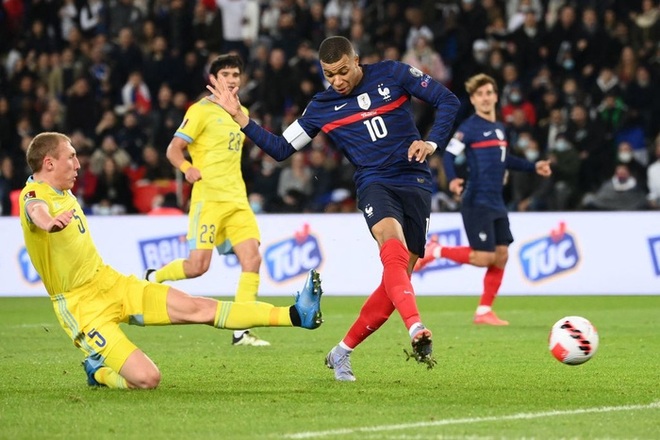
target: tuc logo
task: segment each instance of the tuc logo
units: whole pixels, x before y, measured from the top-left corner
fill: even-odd
[[[549,236],[530,242],[522,246],[519,254],[524,273],[527,279],[533,282],[538,282],[568,271],[574,269],[577,265],[580,259],[576,243],[574,237],[566,231],[566,226],[564,222],[560,222],[558,228],[550,232]]]
[[[656,237],[651,237],[648,239],[654,270],[656,276],[660,276],[660,236]]]
[[[304,224],[300,230],[295,232],[294,236],[281,241],[267,247],[264,254],[264,259],[270,278],[277,282],[282,282],[297,276],[319,266],[322,262],[322,258],[317,238],[310,233],[310,228],[308,224]]]
[[[429,240],[437,242],[442,246],[449,247],[461,246],[461,229],[452,229],[450,230],[445,230],[429,232]],[[451,269],[459,267],[460,264],[445,258],[437,258],[424,267],[420,271],[413,272],[422,275],[428,272]]]
[[[24,280],[30,283],[36,283],[42,280],[33,265],[25,247],[22,247],[19,252],[18,257],[18,261]]]
[[[144,268],[160,268],[172,261],[179,258],[186,258],[188,255],[188,245],[185,234],[162,237],[139,241],[138,243]]]

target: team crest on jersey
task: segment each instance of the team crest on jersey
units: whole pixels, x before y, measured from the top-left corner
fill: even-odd
[[[24,201],[28,201],[27,200],[36,198],[36,192],[34,191],[28,191],[24,196]]]
[[[378,86],[378,92],[383,98],[383,100],[387,101],[391,99],[390,89],[387,87],[383,87],[383,83]]]
[[[415,77],[419,78],[422,77],[423,73],[422,71],[416,68],[411,66],[409,70],[410,74]]]
[[[499,140],[503,140],[505,139],[505,135],[502,130],[498,129],[495,130],[496,135]]]
[[[180,129],[184,129],[188,122],[188,119],[187,118],[183,120],[179,128]]]
[[[357,97],[357,99],[359,107],[365,110],[369,109],[371,105],[371,101],[368,93],[363,93]]]

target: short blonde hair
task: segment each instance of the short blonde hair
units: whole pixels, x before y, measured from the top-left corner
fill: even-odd
[[[497,84],[494,78],[484,73],[480,73],[469,78],[465,83],[465,88],[468,94],[472,96],[476,91],[478,89],[484,85],[488,84],[492,84],[494,89],[495,93],[498,93],[498,89]]]
[[[27,148],[26,155],[26,159],[29,166],[33,173],[41,171],[44,158],[49,155],[53,157],[57,158],[59,153],[58,148],[62,141],[72,143],[69,137],[61,133],[55,132],[43,132],[34,137]]]

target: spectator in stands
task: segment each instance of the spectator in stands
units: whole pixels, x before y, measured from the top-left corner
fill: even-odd
[[[508,97],[506,100],[507,104],[503,105],[501,109],[502,117],[505,124],[511,124],[513,120],[513,113],[517,110],[521,110],[524,116],[525,122],[531,127],[536,126],[536,111],[533,105],[525,96],[521,86],[517,83],[513,83],[509,89],[508,93]]]
[[[531,211],[543,211],[548,209],[548,201],[552,188],[552,181],[548,178],[542,177],[535,173],[530,173],[519,171],[509,171],[509,183],[511,187],[511,198],[509,202],[509,210],[522,212]],[[516,145],[513,148],[513,154],[522,157],[531,162],[535,163],[539,160],[545,159],[542,154],[541,150],[537,141],[530,132],[524,132],[519,135]]]
[[[142,152],[143,156],[143,167],[142,180],[152,182],[162,180],[171,180],[175,178],[174,169],[169,162],[153,145],[146,144]]]
[[[543,26],[539,25],[536,12],[530,8],[524,15],[524,20],[522,25],[512,32],[510,39],[514,46],[513,58],[514,62],[519,69],[525,69],[532,74],[542,64],[541,49],[542,43],[545,38],[545,32]],[[513,2],[506,2],[508,4]]]
[[[118,114],[123,115],[129,112],[134,112],[140,116],[146,116],[150,112],[152,104],[151,93],[149,88],[144,80],[142,71],[136,70],[130,73],[127,81],[123,86],[121,90],[121,95],[122,99],[120,105],[114,109]]]
[[[263,105],[263,111],[271,116],[274,128],[277,133],[281,133],[282,129],[282,122],[287,106],[291,105],[290,99],[293,95],[294,87],[292,73],[290,68],[287,63],[285,52],[281,49],[275,48],[270,52],[268,64],[265,69],[263,82],[260,85],[259,98]]]
[[[21,180],[21,176],[16,174],[14,162],[10,156],[5,156],[0,158],[0,215],[5,216],[11,215],[12,209],[12,202],[10,197],[11,191],[20,190],[25,183],[25,180]]]
[[[335,177],[334,175],[335,169],[333,161],[327,156],[326,151],[322,148],[312,148],[309,153],[309,169],[312,175],[311,184],[312,189],[309,195],[309,201],[307,205],[308,210],[315,212],[322,212],[329,195],[334,188]]]
[[[553,185],[547,201],[548,210],[557,211],[565,211],[575,209],[581,197],[581,192],[579,183],[581,164],[580,154],[574,147],[564,132],[557,134],[554,142],[549,146],[548,161],[549,159],[552,171],[551,181]]]
[[[114,62],[112,66],[112,84],[114,89],[119,90],[125,85],[131,72],[140,71],[143,65],[143,60],[145,56],[135,41],[134,32],[130,27],[123,27],[119,32],[116,44],[113,48],[111,58]],[[133,0],[118,0],[124,2]]]
[[[220,53],[222,50],[223,39],[222,18],[219,10],[214,3],[210,4],[202,1],[198,1],[195,6],[192,24],[192,36],[194,49],[207,57],[209,53]]]
[[[133,33],[137,33],[143,20],[143,14],[141,9],[134,5],[134,0],[110,0],[108,9],[109,19],[109,32],[112,39],[119,37],[121,33],[124,29],[128,29]]]
[[[11,111],[8,99],[5,95],[0,94],[0,156],[17,154],[16,153],[17,136],[15,128],[15,116]]]
[[[159,35],[154,38],[151,49],[145,56],[142,72],[144,83],[147,85],[150,97],[155,97],[162,84],[173,82],[179,60],[171,56],[169,51],[167,39],[163,36]],[[147,108],[147,113],[150,109],[151,108]]]
[[[654,119],[657,115],[653,116],[660,108],[660,87],[656,81],[653,81],[649,67],[645,65],[641,65],[637,67],[635,78],[628,86],[623,95],[624,101],[630,109],[640,116],[644,131],[647,135],[654,136],[660,127],[654,127]]]
[[[277,193],[278,189],[279,177],[281,172],[281,168],[278,162],[270,156],[262,153],[257,147],[254,147],[254,152],[258,155],[254,165],[256,169],[253,171],[252,184],[249,190],[250,195],[256,193],[255,199],[259,200],[261,208],[265,212],[272,212],[276,211],[280,201]]]
[[[116,138],[117,135],[121,126],[120,125],[117,116],[113,110],[105,110],[102,115],[95,128],[94,133],[94,139],[96,144],[99,145],[106,136],[112,136]],[[77,148],[80,145],[75,144]]]
[[[73,85],[75,78],[79,77],[83,70],[82,64],[76,61],[74,51],[70,48],[64,48],[61,53],[57,52],[51,53],[50,60],[51,70],[48,77],[48,83],[49,93],[53,96],[61,100],[65,99],[67,92]]]
[[[300,205],[304,206],[312,191],[312,172],[305,162],[305,156],[301,154],[295,154],[290,157],[289,162],[282,170],[279,177],[278,188],[278,196],[284,201],[288,197],[297,199],[288,204],[292,207]]]
[[[92,213],[96,215],[114,215],[135,213],[136,211],[133,205],[133,196],[129,180],[127,175],[121,171],[114,159],[110,156],[105,156],[103,164],[103,169],[98,177],[97,188],[91,202]]]
[[[580,191],[585,192],[592,191],[599,187],[605,177],[604,173],[608,172],[607,164],[611,153],[603,137],[603,129],[598,120],[590,120],[586,106],[580,104],[574,106],[570,113],[570,118],[566,132],[568,140],[579,153],[581,161],[580,180]]]
[[[248,0],[215,0],[221,12],[222,20],[223,42],[222,52],[225,53],[233,52],[238,53],[243,60],[247,59],[249,54],[248,50],[243,39],[243,20],[245,16]]]
[[[98,113],[97,100],[91,88],[87,77],[81,76],[76,79],[71,87],[67,92],[66,105],[66,119],[65,126],[67,132],[72,132],[78,129],[82,131],[88,136],[92,136],[97,122]]]
[[[116,136],[117,143],[121,149],[128,153],[131,159],[131,164],[137,166],[141,165],[143,163],[142,152],[143,148],[146,146],[148,138],[146,133],[141,127],[137,113],[130,111],[123,116],[123,122]]]
[[[627,211],[634,210],[642,210],[648,207],[646,194],[639,186],[635,178],[631,175],[630,170],[627,164],[618,163],[616,166],[613,176],[609,179],[602,183],[601,187],[594,193],[587,193],[582,202],[583,208],[593,210]]]
[[[655,161],[650,164],[647,170],[647,181],[649,192],[647,197],[650,207],[656,210],[660,209],[660,135],[658,135],[655,140],[654,145],[654,155]]]
[[[640,162],[635,156],[633,147],[628,141],[622,141],[618,143],[616,151],[616,163],[626,164],[630,172],[631,176],[635,178],[638,185],[643,191],[647,191],[647,170],[646,165]]]
[[[106,135],[102,140],[99,148],[95,149],[92,155],[90,164],[92,172],[99,176],[103,169],[106,157],[112,157],[118,168],[123,170],[130,165],[131,159],[127,152],[122,149],[120,149],[114,136],[110,135]]]

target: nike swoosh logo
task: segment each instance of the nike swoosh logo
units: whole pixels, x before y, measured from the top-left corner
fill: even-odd
[[[337,111],[341,109],[347,105],[347,103],[345,103],[341,105],[336,105],[334,106],[334,110]]]
[[[485,136],[488,136],[492,134],[494,132],[490,131],[485,131],[487,132],[483,132],[484,137]]]

